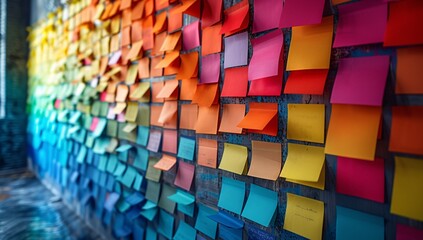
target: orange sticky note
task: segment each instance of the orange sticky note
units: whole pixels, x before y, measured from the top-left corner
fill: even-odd
[[[249,7],[248,0],[244,0],[239,3],[236,4],[229,8],[224,11],[224,21],[220,32],[221,34],[225,34],[225,36],[228,36],[243,30],[247,28],[248,27],[249,19]]]
[[[379,126],[382,109],[379,107],[355,105],[332,104],[332,111],[326,140],[325,153],[340,156],[368,160],[374,160]]]
[[[292,35],[290,48],[288,54],[287,66],[286,71],[313,69],[329,69],[330,60],[332,44],[333,26],[333,16],[328,17],[324,17],[321,24],[293,27],[292,28]]]
[[[175,50],[176,47],[179,41],[180,41],[181,31],[177,31],[179,32],[172,33],[167,35],[163,43],[160,48],[160,51],[168,51]]]
[[[133,61],[141,57],[142,57],[142,53],[141,48],[142,50],[143,41],[140,41],[133,44],[132,45],[130,50],[126,57],[126,59]]]
[[[161,127],[163,127],[163,123],[161,123],[158,121],[161,113],[162,111],[162,105],[151,105],[150,110],[150,125]]]
[[[167,17],[167,13],[168,12],[164,11],[155,16],[157,17],[154,19],[156,20],[153,28],[153,32],[156,34],[157,34],[166,30],[167,26],[166,15]]]
[[[197,77],[198,65],[198,61],[199,55],[198,57],[198,52],[193,52],[186,54],[182,54],[180,55],[181,61],[181,63],[179,71],[177,74],[176,78],[179,79],[188,79],[192,78]]]
[[[127,85],[121,84],[117,86],[116,99],[114,99],[118,102],[125,102],[129,92],[129,89]]]
[[[197,134],[217,134],[217,128],[219,117],[219,106],[220,105],[216,104],[209,107],[199,107],[199,111],[198,118],[196,123],[195,128]]]
[[[223,88],[222,90],[221,97],[246,97],[247,93],[248,81],[248,67],[238,67],[236,68],[229,68],[225,69],[225,74]]]
[[[123,28],[130,26],[132,22],[132,18],[131,17],[132,13],[131,9],[127,9],[123,11],[122,12],[122,17],[121,21],[122,27]]]
[[[252,141],[252,155],[251,164],[247,175],[250,176],[269,180],[276,181],[279,175],[281,169],[282,161],[282,144],[278,143],[274,143],[258,141]]]
[[[125,9],[130,8],[132,3],[132,0],[122,0],[120,7],[120,9],[121,11]]]
[[[153,24],[153,16],[149,16],[149,17],[143,19],[142,32],[142,37],[144,42],[143,49],[146,50],[152,49],[154,45],[154,41]]]
[[[175,129],[176,131],[177,127],[178,117],[177,111],[168,121],[164,123],[163,128],[168,129]]]
[[[156,34],[155,37],[155,43],[151,52],[151,56],[163,55],[164,52],[162,51],[160,51],[160,49],[165,40],[167,36],[167,32],[161,32],[163,33]]]
[[[147,57],[140,59],[139,62],[138,70],[139,78],[149,78],[150,76],[150,70],[149,72],[150,66],[150,59]]]
[[[316,70],[299,70],[290,72],[290,74],[287,80],[286,85],[284,90],[284,94],[304,94],[319,95],[323,95],[325,83],[327,78],[328,73],[328,69],[318,69]]]
[[[276,136],[278,131],[278,103],[260,103],[252,102],[249,107],[249,111],[246,116],[241,120],[237,126],[241,128],[245,128],[250,130],[252,132],[270,135],[272,136]]]
[[[192,78],[190,79],[183,79],[181,82],[181,90],[180,99],[183,100],[192,100],[195,94],[198,82],[198,79],[196,78]]]
[[[159,123],[163,123],[163,124],[167,122],[176,114],[178,107],[178,102],[176,101],[165,101],[160,114],[158,121]]]
[[[133,8],[131,17],[133,21],[141,19],[143,16],[144,11],[145,1],[140,1],[136,2],[134,7]]]
[[[238,134],[242,133],[242,128],[238,127],[237,126],[240,121],[244,118],[245,114],[245,104],[224,104],[223,106],[221,123],[219,128],[219,132],[233,133],[237,133]]]
[[[153,166],[155,168],[163,171],[167,171],[171,169],[176,163],[176,158],[172,156],[165,154],[163,154],[161,159]]]
[[[131,44],[131,27],[129,26],[124,28],[123,27],[121,34],[121,46],[124,47],[130,44]]]
[[[194,130],[195,130],[195,126],[197,121],[198,115],[198,105],[196,104],[181,104],[181,108],[180,119],[179,128],[183,129]]]
[[[176,154],[177,152],[177,144],[178,134],[176,130],[169,130],[165,129],[164,131],[163,129],[163,134],[162,151],[165,152]]]
[[[158,82],[152,82],[152,90],[151,88],[152,95],[152,102],[164,102],[164,99],[162,98],[158,98],[157,96],[160,92],[164,86],[164,82],[162,81]]]
[[[141,20],[137,20],[139,21],[132,22],[131,29],[131,42],[137,42],[142,41],[142,22]]]
[[[155,57],[151,57],[150,75],[152,77],[159,77],[163,75],[163,68],[156,68],[156,67],[162,60],[162,56],[157,56]]]
[[[392,123],[389,146],[389,151],[405,153],[423,155],[423,106],[394,106],[392,109]]]
[[[181,29],[182,25],[182,13],[179,13],[175,11],[177,9],[173,8],[169,10],[168,17],[168,32],[171,33]]]
[[[208,55],[210,54],[217,53],[221,52],[222,48],[222,35],[220,32],[222,26],[221,24],[217,24],[210,27],[204,28],[202,31],[202,47],[201,52],[202,50],[202,56]]]
[[[423,47],[415,47],[411,48],[401,48],[397,49],[397,59],[396,80],[395,93],[400,94],[423,94],[423,82],[421,78],[423,75]]]
[[[197,161],[198,165],[199,165],[212,168],[216,168],[217,166],[217,141],[212,139],[199,138],[198,145],[198,156]]]
[[[193,17],[200,18],[200,0],[183,0],[182,3],[174,8],[175,13],[184,13],[193,16]]]
[[[160,10],[169,6],[169,1],[167,0],[155,0],[155,6],[156,10]]]
[[[164,58],[162,59],[161,60],[158,64],[154,66],[155,69],[159,69],[167,67],[179,58],[179,51],[171,51],[166,53]]]
[[[150,16],[154,11],[154,0],[145,0],[144,15],[146,16]]]
[[[179,84],[178,80],[167,80],[169,81],[165,81],[164,86],[159,92],[156,97],[159,98],[169,98],[174,95],[175,91],[177,95],[177,92],[176,91],[179,85]],[[176,99],[177,97],[176,95]]]
[[[218,83],[214,83],[216,84],[198,84],[194,95],[192,101],[192,103],[197,103],[200,107],[202,106],[209,107],[213,104],[217,104],[218,96]]]

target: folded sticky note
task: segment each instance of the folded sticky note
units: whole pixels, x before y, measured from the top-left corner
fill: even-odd
[[[192,102],[198,104],[198,106],[203,107],[209,107],[213,105],[218,103],[218,83],[215,83],[211,84],[198,84],[195,93],[193,97]]]
[[[252,141],[252,155],[251,164],[248,173],[249,176],[271,180],[276,181],[279,176],[280,171],[281,167],[282,157],[282,145],[279,143],[274,143],[258,141]]]
[[[165,154],[163,154],[161,159],[154,165],[154,168],[161,170],[166,171],[170,170],[176,163],[176,158],[173,156]]]
[[[243,30],[247,28],[249,23],[249,4],[248,0],[242,0],[242,1],[224,10],[224,20],[220,33],[225,34],[225,36],[228,36]]]
[[[421,187],[421,184],[423,180],[423,159],[418,159],[402,157],[395,157],[395,170],[391,206],[391,213],[392,213],[419,221],[423,221],[423,205],[421,204],[423,200],[423,191]]]
[[[219,169],[225,170],[231,172],[241,175],[245,173],[247,168],[247,160],[248,154],[247,147],[239,145],[227,143],[224,143],[224,149],[221,161],[220,162]]]
[[[320,143],[324,143],[324,137],[325,115],[325,104],[288,104],[288,113],[287,134],[287,138],[296,140],[314,142]]]
[[[365,213],[342,207],[338,206],[336,208],[337,213],[336,228],[336,239],[344,239],[348,240],[359,239],[368,239],[383,240],[385,231],[384,226],[384,218]]]
[[[266,134],[273,136],[277,136],[278,126],[278,103],[260,103],[252,102],[249,107],[249,111],[245,117],[239,122],[238,127],[243,128],[250,129],[251,132]]]
[[[198,150],[197,161],[198,165],[204,166],[212,168],[216,168],[217,162],[217,141],[212,139],[198,138]]]
[[[216,214],[216,211],[202,204],[198,204],[198,213],[196,221],[195,226],[196,229],[209,237],[213,239],[215,239],[217,230],[217,223],[208,217],[209,216]]]
[[[219,199],[218,203],[218,207],[220,207],[229,211],[233,212],[240,215],[243,207],[245,196],[245,183],[241,181],[235,180],[230,178],[222,177],[222,185]]]
[[[181,136],[180,139],[179,144],[178,155],[176,155],[180,158],[183,158],[187,160],[193,161],[194,160],[195,148],[195,139],[190,138]]]
[[[299,184],[310,187],[322,190],[325,190],[325,174],[326,176],[325,164],[324,164],[321,170],[319,178],[317,182],[306,181],[300,180],[288,179],[287,177],[286,181],[294,183]]]
[[[326,79],[328,74],[328,69],[318,69],[314,70],[303,70],[291,71],[286,83],[284,90],[284,94],[300,94],[323,95]]]
[[[179,84],[178,80],[174,79],[172,80],[165,81],[163,88],[161,88],[161,89],[156,96],[158,98],[171,98],[169,97],[175,98],[174,96],[175,92],[177,96],[177,91]]]
[[[174,217],[163,210],[160,210],[159,213],[159,220],[157,228],[157,232],[162,235],[168,239],[172,239],[173,235],[174,219]]]
[[[283,74],[284,73],[283,68],[279,67],[277,75],[263,78],[257,79],[253,81],[250,81],[250,86],[248,92],[248,96],[274,96],[278,97],[281,95]],[[282,67],[282,63],[283,58],[281,58],[281,62],[280,63]]]
[[[198,80],[197,78],[192,78],[188,79],[185,79],[181,80],[181,85],[180,100],[192,100],[195,94],[197,86]]]
[[[199,55],[198,57],[198,52],[195,51],[190,53],[180,55],[181,61],[180,69],[179,70],[176,76],[176,79],[189,79],[195,77],[197,77],[198,65],[198,61]]]
[[[222,0],[206,0],[203,2],[202,17],[202,26],[203,28],[208,27],[220,21],[222,16],[221,17],[222,7]]]
[[[164,124],[164,123],[168,123],[174,116],[176,113],[177,115],[178,107],[178,102],[176,101],[165,101],[161,112],[159,117],[158,122]]]
[[[243,238],[243,231],[244,223],[243,221],[236,218],[223,211],[219,211],[218,213],[210,216],[208,217],[219,224],[219,238],[221,239],[225,239],[242,240]]]
[[[185,51],[190,50],[196,47],[200,46],[199,26],[200,21],[196,21],[194,22],[189,24],[185,26],[184,27],[182,32],[183,36],[182,40],[183,46],[183,48]]]
[[[174,195],[168,196],[168,199],[178,204],[177,207],[178,211],[179,211],[189,216],[193,217],[194,212],[195,198],[194,196],[186,192],[182,191],[178,189]]]
[[[190,191],[191,186],[194,178],[195,169],[195,165],[189,164],[181,160],[179,160],[178,165],[178,171],[175,179],[174,182],[175,185],[180,187],[188,191]]]
[[[245,112],[245,104],[223,104],[223,108],[222,117],[219,129],[219,132],[236,133],[240,134],[241,132],[242,134],[242,128],[237,127],[238,123],[244,118]]]
[[[248,57],[248,32],[244,32],[228,37],[227,36],[224,40],[225,45],[224,60],[224,69],[234,67],[243,66],[247,65]]]
[[[183,221],[179,221],[179,225],[174,237],[172,238],[175,240],[195,240],[196,238],[196,229],[187,224]]]
[[[396,50],[397,52],[396,78],[395,93],[398,94],[423,94],[423,83],[420,78],[423,74],[423,47],[414,47],[410,48],[400,48]]]
[[[322,239],[322,235],[324,212],[324,203],[320,201],[288,193],[287,192],[287,206],[285,214],[284,226],[283,227],[284,229],[295,233],[299,235],[313,240],[316,239]]]
[[[161,175],[162,171],[161,170],[154,167],[154,165],[160,160],[154,157],[150,157],[149,162],[148,160],[148,164],[147,171],[145,177],[150,180],[152,181],[159,182]]]
[[[321,23],[325,1],[323,0],[312,1],[304,0],[285,0],[280,17],[279,27],[282,28],[297,26],[317,24]]]
[[[274,220],[274,216],[276,211],[277,205],[278,199],[277,201],[278,196],[277,192],[259,186],[252,183],[250,187],[250,192],[249,196],[242,213],[242,216],[266,227],[269,227]]]

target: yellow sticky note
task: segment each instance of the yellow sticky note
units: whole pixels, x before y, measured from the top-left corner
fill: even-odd
[[[320,143],[324,143],[325,109],[325,104],[288,104],[288,115],[287,134],[287,138],[296,140],[312,142]]]
[[[130,94],[130,98],[138,100],[142,98],[147,92],[150,88],[150,82],[140,82],[135,90]]]
[[[138,103],[136,102],[128,102],[128,104],[125,115],[125,120],[129,122],[135,122],[138,112]]]
[[[295,195],[293,194],[287,193],[287,207],[285,215],[284,229],[290,231],[299,235],[307,238],[313,240],[322,238],[322,234],[324,213],[324,203],[320,201]]]
[[[402,157],[395,157],[395,170],[391,206],[391,213],[395,214],[423,222],[423,189],[421,185],[423,182],[423,159],[418,159]]]
[[[130,66],[127,73],[126,82],[128,84],[134,84],[137,79],[138,73],[138,65],[136,64],[132,64],[134,65],[130,65]]]
[[[322,147],[288,143],[288,155],[284,165],[280,176],[286,178],[296,180],[315,182],[319,181],[320,174],[324,163],[325,157],[324,148]]]
[[[239,145],[226,143],[224,145],[224,150],[220,165],[219,164],[219,169],[225,170],[231,172],[241,175],[244,173],[247,167],[247,160],[248,154],[247,147]]]
[[[299,184],[310,187],[322,190],[326,189],[325,188],[325,166],[323,166],[318,180],[317,182],[302,181],[300,180],[286,179],[286,181],[294,183]]]

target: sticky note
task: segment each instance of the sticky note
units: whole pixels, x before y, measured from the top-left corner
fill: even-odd
[[[159,182],[161,175],[162,170],[154,168],[154,166],[159,160],[159,159],[154,157],[150,157],[148,161],[148,165],[146,175],[145,174],[146,179],[157,182]]]
[[[250,87],[248,91],[248,96],[274,96],[279,97],[281,94],[282,88],[282,84],[283,72],[282,67],[281,67],[280,67],[277,75],[259,79],[253,80],[255,81],[250,81]],[[280,65],[282,66],[282,61],[283,59],[281,57]]]
[[[251,183],[250,188],[250,193],[241,216],[266,227],[269,227],[274,220],[274,216],[277,208],[277,201],[278,196],[277,192],[259,186]]]
[[[192,195],[188,193],[181,190],[177,189],[176,193],[170,196],[168,196],[169,200],[174,201],[176,204],[177,202],[177,210],[189,216],[193,217],[194,213],[195,197]]]
[[[250,176],[269,180],[276,181],[279,175],[281,169],[282,153],[282,145],[279,143],[274,143],[258,141],[252,141],[252,155],[251,164],[248,172],[248,176]]]
[[[95,118],[93,119],[98,119],[97,123],[94,129],[93,134],[94,137],[99,137],[103,133],[107,123],[106,119],[102,118]],[[94,123],[94,120],[93,121]]]
[[[290,48],[288,53],[288,57],[286,71],[314,69],[328,69],[330,62],[333,28],[333,16],[328,17],[324,17],[320,24],[303,26],[293,27]]]
[[[209,237],[213,239],[216,237],[217,227],[217,223],[209,218],[207,217],[214,214],[216,214],[216,211],[202,204],[198,204],[198,213],[196,221],[195,226],[196,229]]]
[[[195,130],[197,134],[217,134],[217,128],[219,116],[219,106],[220,105],[216,104],[209,107],[199,107],[199,111],[197,121],[195,126]]]
[[[423,30],[419,26],[423,26],[423,19],[420,17],[423,13],[423,3],[418,0],[406,0],[408,1],[390,2],[389,5],[389,16],[384,39],[384,46],[391,46],[414,45],[423,44]]]
[[[331,118],[329,124],[326,140],[325,153],[335,155],[366,160],[374,160],[378,132],[382,108],[378,107],[368,106],[333,104],[332,109]]]
[[[324,212],[324,203],[320,201],[288,193],[287,192],[287,208],[286,208],[284,224],[283,228],[287,230],[309,239],[322,239],[322,235]]]
[[[124,85],[125,84],[121,84],[117,86],[116,93],[116,101],[119,102],[125,102],[128,94],[129,90],[128,86]]]
[[[190,50],[196,47],[200,46],[199,27],[199,21],[195,21],[195,22],[189,24],[185,26],[184,27],[182,32],[183,38],[182,37],[183,48],[185,51]]]
[[[136,123],[141,126],[148,127],[150,126],[150,107],[147,105],[142,105],[138,107],[138,112],[136,120]]]
[[[159,201],[158,206],[162,209],[166,211],[171,214],[173,214],[176,205],[174,201],[171,201],[168,197],[173,195],[176,193],[176,189],[166,184],[162,184],[161,192]]]
[[[384,203],[385,176],[384,171],[384,160],[381,158],[376,158],[372,161],[365,161],[357,159],[339,157],[337,158],[336,179],[336,192],[344,194],[354,196]]]
[[[211,84],[198,84],[194,95],[192,101],[192,103],[198,104],[198,106],[203,107],[209,107],[213,105],[211,104],[217,104],[218,102],[218,83],[215,83]]]
[[[198,113],[198,105],[196,104],[182,104],[180,105],[181,109],[180,116],[179,128],[183,129],[194,130],[195,130],[195,126],[197,121]]]
[[[266,1],[254,0],[254,19],[252,25],[252,33],[256,33],[272,29],[279,27],[279,22],[273,20],[280,18],[282,12],[283,2],[276,0],[270,0]]]
[[[255,80],[278,75],[279,70],[280,66],[280,58],[283,46],[283,35],[281,30],[275,30],[260,37],[250,40],[253,48],[253,54],[249,64],[248,71],[248,80]]]
[[[177,152],[177,135],[178,135],[176,130],[172,130],[164,129],[163,132],[163,140],[162,151],[164,152],[176,154]]]
[[[396,239],[398,240],[421,239],[423,238],[423,230],[410,227],[405,225],[397,224],[396,227]]]
[[[163,123],[159,123],[158,120],[162,111],[163,105],[151,105],[150,108],[150,124],[153,126],[163,127],[164,124]]]
[[[221,188],[220,195],[218,203],[218,207],[220,207],[229,211],[233,212],[240,215],[243,208],[245,196],[245,183],[241,181],[235,180],[231,178],[222,177],[222,186]]]
[[[224,39],[225,45],[224,62],[224,66],[225,70],[227,68],[247,65],[248,57],[248,32],[243,32],[238,34],[227,37]]]
[[[224,143],[224,149],[221,161],[220,162],[219,169],[225,170],[231,172],[241,175],[245,173],[247,168],[247,162],[248,152],[246,147],[244,146],[233,144],[228,143]]]
[[[131,122],[135,122],[138,112],[138,103],[136,102],[128,102],[127,104],[127,108],[125,113],[125,117],[126,121]]]
[[[147,187],[145,196],[146,198],[147,199],[157,204],[159,200],[159,197],[161,188],[161,184],[157,182],[149,181],[147,181]]]
[[[423,47],[413,47],[409,48],[401,48],[397,49],[396,81],[395,86],[395,94],[423,94],[423,84],[419,77],[423,75]]]
[[[161,91],[164,86],[164,82],[162,81],[158,81],[160,82],[154,82],[151,84],[151,88],[152,96],[151,102],[164,102],[164,99],[162,98],[158,98],[157,96]]]
[[[288,0],[284,2],[284,4],[280,18],[279,27],[282,28],[307,25],[317,24],[321,23],[325,1],[321,0],[311,2],[306,0]]]
[[[287,134],[287,138],[289,139],[312,142],[320,143],[324,143],[324,139],[325,113],[325,104],[288,104],[288,113]]]
[[[317,182],[305,181],[301,180],[287,179],[289,178],[285,179],[287,182],[290,182],[306,186],[313,188],[319,189],[321,190],[325,190],[325,177],[326,175],[325,164],[324,164],[321,170],[319,178]]]
[[[159,219],[157,228],[157,232],[162,235],[166,237],[168,239],[172,239],[173,235],[174,217],[163,210],[160,210],[159,213]]]
[[[177,230],[173,239],[176,240],[195,240],[196,238],[196,229],[187,224],[183,221],[179,221],[179,225]]]
[[[396,152],[408,153],[412,154],[423,155],[423,127],[422,123],[423,119],[423,106],[393,106],[392,109],[392,124],[390,137],[389,144],[389,151]]]
[[[164,41],[161,47],[160,46],[160,51],[170,51],[175,50],[175,49],[177,45],[180,40],[181,35],[182,35],[181,31],[179,31],[172,33],[167,35],[167,36]]]
[[[195,77],[197,77],[198,67],[198,61],[199,55],[198,57],[198,52],[194,51],[193,52],[185,54],[181,54],[180,56],[181,60],[181,64],[178,72],[176,76],[176,79],[189,79]]]
[[[338,8],[339,17],[333,47],[341,47],[354,46],[358,45],[379,43],[383,42],[388,16],[388,2],[355,2],[350,4],[340,5]]]
[[[135,160],[134,158],[133,166],[142,170],[146,171],[147,169],[148,160],[149,154],[148,150],[144,149],[146,148],[137,147],[137,154]]]
[[[169,120],[171,120],[177,112],[178,110],[178,102],[176,101],[165,101],[161,112],[158,121],[160,123],[164,123],[162,124],[169,122]]]
[[[137,62],[139,62],[138,69],[139,78],[143,79],[145,78],[149,78],[150,76],[149,67],[150,63],[150,59],[147,57],[141,59]]]
[[[218,54],[212,54],[202,57],[202,68],[200,79],[200,83],[216,83],[219,81],[220,73],[220,54],[216,53]]]
[[[181,136],[180,139],[179,143],[179,147],[177,156],[180,158],[181,158],[192,161],[194,160],[195,148],[195,139],[190,138]]]
[[[175,62],[178,60],[179,56],[179,51],[167,51],[163,59],[160,59],[157,64],[152,65],[153,68],[155,69],[159,69],[166,68],[170,66]]]
[[[325,85],[328,73],[328,69],[319,69],[315,70],[303,70],[291,71],[286,83],[284,90],[284,94],[302,94],[319,95],[323,95]]]
[[[336,208],[337,215],[336,226],[336,239],[372,239],[383,240],[385,231],[384,226],[384,218],[365,213],[342,207],[338,206]]]
[[[237,127],[249,129],[252,132],[270,135],[275,136],[277,135],[278,127],[278,103],[263,103],[251,102],[249,107],[249,111],[243,119],[238,123]]]
[[[156,15],[153,30],[154,33],[157,34],[165,30],[166,30],[166,18],[167,14],[165,11]],[[157,5],[156,8],[158,7]]]
[[[186,162],[180,160],[178,163],[178,170],[174,183],[177,186],[188,191],[190,191],[193,179],[194,179],[195,167],[194,165],[186,163]]]
[[[247,0],[244,0],[224,10],[224,21],[220,32],[225,34],[225,36],[228,36],[234,34],[243,30],[247,28],[249,23],[249,4]]]
[[[128,60],[134,61],[135,60],[140,57],[142,57],[142,54],[140,54],[143,44],[143,40],[136,42],[132,44],[131,48],[127,56],[126,56]]]
[[[239,134],[242,133],[242,128],[237,127],[238,123],[244,118],[245,112],[245,105],[243,104],[223,104],[223,110],[221,122],[219,129],[219,132],[235,133]]]
[[[192,100],[195,94],[198,82],[198,79],[196,78],[191,78],[189,79],[183,79],[181,82],[180,100]]]
[[[222,0],[206,0],[203,2],[202,17],[202,26],[203,28],[211,26],[221,20],[222,4]]]
[[[176,11],[175,12],[175,8],[171,8],[168,12],[168,31],[170,32],[174,32],[178,30],[182,27],[182,16],[183,14]]]
[[[224,74],[224,79],[223,88],[221,93],[221,97],[246,97],[248,84],[248,67],[234,67],[236,68],[231,68],[225,69]]]
[[[176,13],[184,13],[192,16],[198,18],[200,18],[200,1],[196,0],[188,0],[181,2],[181,4],[177,6],[174,7]]]
[[[170,170],[175,164],[176,162],[176,158],[170,155],[164,154],[163,154],[161,159],[154,165],[154,168],[161,170],[166,171]]]
[[[179,85],[179,84],[178,80],[174,79],[175,80],[171,80],[165,81],[165,83],[163,87],[158,93],[156,97],[159,98],[169,98],[174,96],[175,90],[177,93],[177,89]]]
[[[420,186],[423,179],[422,170],[423,172],[423,163],[422,159],[409,158],[396,156],[395,159],[395,169],[390,212],[398,215],[420,221],[423,221],[423,205],[421,204],[423,200],[423,192],[421,186]]]
[[[198,138],[198,148],[197,161],[198,165],[199,165],[212,168],[216,168],[217,164],[217,141],[212,139]]]
[[[141,83],[136,83],[131,86],[130,89],[130,97],[129,95],[130,100],[134,101],[138,101],[143,102],[149,101],[149,95],[150,83],[148,82],[139,82]]]
[[[150,132],[149,139],[147,147],[147,149],[154,152],[158,152],[160,146],[162,133],[158,130],[151,130]]]
[[[341,59],[339,65],[338,70],[332,92],[331,99],[331,104],[355,104],[360,105],[381,106],[382,104],[386,81],[387,79],[389,67],[389,56],[385,55],[386,56],[380,56],[362,57]]]
[[[204,56],[215,53],[221,52],[222,46],[222,35],[220,32],[222,25],[220,24],[215,24],[215,25],[208,27],[204,28],[202,31],[202,45],[201,52],[202,56]]]

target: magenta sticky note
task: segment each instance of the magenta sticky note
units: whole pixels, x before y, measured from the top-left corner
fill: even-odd
[[[247,65],[248,57],[248,32],[244,32],[228,37],[227,36],[224,40],[225,45],[224,60],[224,69],[232,67],[243,66]]]
[[[338,157],[337,160],[336,187],[336,191],[339,193],[362,198],[382,203],[384,202],[384,185],[385,181],[384,170],[384,160],[381,158],[376,158],[372,161],[362,160],[342,157]]]
[[[338,8],[339,16],[334,43],[333,47],[340,47],[353,46],[367,44],[379,43],[383,42],[387,22],[388,12],[388,3],[381,1],[363,1],[340,5]]]
[[[255,39],[251,40],[252,45],[253,49],[253,54],[249,64],[248,73],[248,79],[253,80],[265,78],[278,75],[278,72],[281,67],[279,63],[280,63],[280,58],[283,46],[283,36],[282,31],[278,29]]]
[[[409,226],[398,224],[396,226],[396,240],[419,240],[423,239],[423,230],[414,228]]]
[[[282,11],[283,1],[279,0],[265,0],[267,1],[259,0],[254,0],[254,12],[253,27],[252,32],[255,33],[277,28],[279,27],[279,23],[274,19],[279,19]]]
[[[286,28],[295,26],[299,26],[316,24],[320,24],[322,19],[325,1],[326,0],[285,0],[285,2],[280,17],[279,28]]]
[[[219,81],[220,73],[220,55],[219,53],[217,54],[212,54],[205,56],[202,57],[201,68],[200,83],[216,83]]]
[[[366,57],[346,58],[340,60],[337,73],[332,91],[331,100],[331,104],[354,104],[359,105],[382,106],[384,91],[388,74],[389,66],[389,56],[384,56],[374,56]]]
[[[183,36],[182,43],[183,41],[183,49],[185,50],[189,50],[194,48],[200,46],[199,27],[199,21],[196,21],[184,27],[182,32]]]
[[[194,176],[195,168],[195,166],[191,164],[185,162],[179,159],[178,164],[178,170],[174,183],[175,185],[180,187],[188,191],[190,191],[190,190]]]

